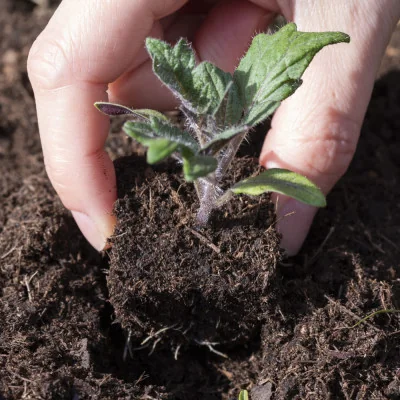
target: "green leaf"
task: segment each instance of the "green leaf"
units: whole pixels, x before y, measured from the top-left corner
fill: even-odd
[[[171,141],[167,139],[153,139],[148,149],[146,157],[148,164],[155,164],[167,158],[179,148],[179,144]]]
[[[194,91],[193,98],[189,100],[193,103],[198,102],[200,113],[212,115],[217,112],[225,96],[226,96],[228,87],[233,85],[233,79],[231,75],[223,71],[214,65],[208,62],[203,62],[194,69],[193,74]]]
[[[249,398],[248,391],[246,390],[242,390],[239,395],[239,399],[237,400],[249,400]]]
[[[153,61],[153,69],[155,73],[171,90],[183,102],[192,98],[193,94],[193,79],[192,72],[196,64],[194,53],[185,39],[180,39],[174,47],[163,41],[152,38],[146,38],[146,47]]]
[[[186,40],[180,39],[177,44],[173,47],[167,43],[157,39],[149,38],[146,41],[146,46],[153,62],[153,70],[160,80],[167,85],[170,89],[180,100],[187,109],[195,113],[213,115],[218,111],[223,101],[225,96],[231,97],[230,106],[238,108],[238,103],[240,106],[240,99],[238,95],[234,96],[238,89],[232,89],[232,96],[230,93],[229,86],[235,86],[232,75],[223,71],[214,65],[208,62],[203,62],[196,66],[194,53]],[[230,114],[227,120],[234,120]],[[238,114],[235,108],[236,115]]]
[[[199,146],[196,140],[186,131],[182,130],[177,127],[159,119],[151,117],[151,126],[153,130],[158,137],[162,137],[178,143],[191,150],[196,153],[199,149]]]
[[[196,141],[192,138],[190,134],[185,131],[183,131],[165,121],[153,116],[150,116],[150,120],[145,122],[141,121],[129,121],[125,123],[123,128],[126,133],[143,145],[148,147],[147,156],[147,162],[150,164],[154,164],[161,161],[169,156],[176,151],[190,155],[198,152],[199,147]]]
[[[183,163],[183,170],[186,181],[190,182],[202,177],[204,177],[213,172],[214,172],[217,167],[218,163],[214,157],[208,156],[196,155],[191,156],[187,157],[184,156]]]
[[[279,105],[282,100],[294,93],[301,83],[300,79],[305,70],[317,52],[327,45],[350,41],[349,35],[339,32],[323,32],[319,33],[307,32],[298,32],[295,23],[290,23],[273,35],[259,34],[254,38],[250,47],[234,74],[234,79],[238,86],[242,102],[246,110],[243,123],[253,126],[268,117]]]
[[[239,123],[242,118],[244,107],[242,100],[239,93],[239,88],[234,80],[229,91],[224,112],[224,121],[223,126],[229,126],[234,125]]]
[[[303,203],[318,207],[326,207],[326,201],[325,197],[319,188],[304,176],[285,169],[276,168],[265,171],[257,176],[246,179],[236,184],[230,189],[233,193],[238,194],[259,195],[266,192],[274,192],[289,196]]]
[[[236,126],[238,127],[233,127],[222,132],[218,134],[202,148],[200,149],[199,154],[206,155],[215,155],[219,151],[232,140],[236,137],[247,132],[249,126]]]

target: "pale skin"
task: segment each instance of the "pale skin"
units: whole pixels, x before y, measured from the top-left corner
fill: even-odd
[[[64,0],[45,29],[32,46],[28,61],[28,71],[35,94],[42,145],[47,173],[62,202],[72,213],[83,234],[96,249],[102,250],[113,231],[115,222],[112,211],[116,196],[116,181],[114,167],[104,148],[110,121],[93,107],[95,101],[111,101],[137,108],[172,109],[177,106],[175,99],[153,74],[148,56],[143,47],[146,36],[161,38],[172,42],[183,35],[191,40],[200,60],[207,60],[232,73],[256,32],[263,31],[278,13],[295,22],[302,31],[341,31],[351,35],[351,43],[327,47],[316,56],[303,78],[304,84],[292,97],[284,101],[274,116],[260,156],[260,163],[267,168],[277,167],[290,169],[306,176],[313,181],[327,194],[346,170],[353,156],[377,71],[386,46],[400,16],[400,2],[396,0],[235,0],[226,1],[147,0]],[[278,218],[278,230],[283,234],[282,245],[290,256],[298,252],[308,232],[316,211],[313,207],[303,205],[283,196],[274,196]]]

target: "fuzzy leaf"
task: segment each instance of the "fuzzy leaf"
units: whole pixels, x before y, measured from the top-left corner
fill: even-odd
[[[224,112],[224,126],[230,126],[238,124],[242,118],[244,107],[242,100],[239,93],[239,88],[234,80],[228,95]]]
[[[146,46],[153,62],[153,70],[160,80],[167,85],[170,89],[181,101],[184,107],[193,112],[199,114],[207,114],[212,115],[217,112],[227,93],[227,88],[234,84],[231,74],[225,72],[209,62],[203,62],[196,66],[194,53],[186,40],[180,39],[177,44],[173,47],[167,43],[153,38],[146,39]],[[235,106],[240,100],[236,95]]]
[[[155,164],[167,158],[179,148],[179,144],[171,141],[167,139],[153,139],[149,145],[146,157],[148,164]]]
[[[162,120],[168,121],[168,118],[163,114],[157,111],[149,109],[139,109],[135,110],[125,106],[113,103],[105,102],[97,102],[93,105],[100,111],[105,114],[109,116],[128,115],[133,115],[139,118],[145,119],[149,120],[152,116]]]
[[[199,150],[199,146],[196,140],[186,131],[182,130],[175,126],[156,118],[151,118],[151,125],[156,136],[161,137],[174,141],[183,146],[190,149],[191,151],[196,152]]]
[[[168,123],[153,116],[151,116],[149,121],[144,122],[140,121],[129,121],[124,124],[124,130],[128,135],[136,140],[144,146],[148,147],[147,156],[147,162],[150,164],[154,164],[161,161],[169,156],[176,151],[190,155],[196,153],[199,149],[197,142],[191,137],[189,133],[182,131],[178,128]]]
[[[228,87],[233,85],[233,79],[231,75],[223,71],[214,65],[208,62],[202,62],[193,70],[194,96],[191,100],[192,103],[198,99],[200,113],[212,115],[218,111],[219,107],[227,93]]]
[[[236,126],[238,127],[233,127],[218,134],[202,148],[200,149],[199,154],[206,155],[215,155],[219,151],[232,140],[239,135],[244,133],[248,130],[248,126]]]
[[[239,395],[239,399],[237,400],[249,400],[248,392],[246,390],[242,390]]]
[[[259,195],[266,192],[274,192],[289,196],[303,203],[318,207],[326,207],[326,201],[325,197],[319,188],[313,183],[305,177],[301,175],[285,169],[276,168],[267,170],[257,176],[246,179],[236,184],[230,189],[233,193],[238,194]]]
[[[133,115],[135,114],[133,110],[125,106],[117,104],[106,102],[97,102],[93,105],[101,112],[109,116],[128,115]]]
[[[253,126],[266,118],[279,106],[280,102],[292,94],[299,86],[301,76],[317,52],[327,45],[337,43],[350,41],[349,35],[339,32],[323,32],[319,33],[307,32],[298,32],[295,23],[290,23],[273,35],[259,34],[254,38],[250,47],[234,74],[234,79],[238,86],[242,101],[246,110],[243,123]]]
[[[213,172],[214,172],[218,164],[217,160],[213,157],[209,156],[197,155],[186,157],[184,155],[183,164],[183,169],[185,180],[190,182],[202,177],[204,177]]]
[[[175,95],[183,101],[188,100],[193,96],[193,81],[192,72],[196,65],[195,56],[192,50],[186,40],[180,39],[174,47],[163,41],[152,38],[146,38],[146,47],[153,61],[153,69],[155,73],[172,91]]]

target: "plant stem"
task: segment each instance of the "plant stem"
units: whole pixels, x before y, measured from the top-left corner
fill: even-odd
[[[248,131],[246,131],[234,138],[229,144],[227,148],[223,153],[221,159],[218,164],[219,164],[216,171],[216,177],[219,182],[224,176],[228,168],[235,156],[240,146]]]
[[[217,203],[220,196],[218,185],[224,176],[228,168],[235,156],[240,146],[248,131],[245,131],[230,142],[226,151],[222,155],[219,161],[217,169],[215,173],[211,177],[198,179],[195,184],[197,194],[199,198],[200,206],[196,217],[197,223],[201,226],[206,226],[209,220],[212,210],[218,207]],[[230,196],[226,196],[226,199],[223,204],[229,200]]]
[[[196,217],[197,224],[201,226],[206,226],[209,220],[211,213],[211,211],[215,208],[215,204],[218,197],[218,190],[214,174],[211,178],[201,178],[196,181],[196,190],[199,197],[200,206]]]

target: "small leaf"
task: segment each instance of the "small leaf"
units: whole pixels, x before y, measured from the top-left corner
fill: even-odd
[[[196,63],[194,53],[185,39],[180,39],[174,47],[163,41],[152,38],[146,38],[146,47],[153,61],[153,69],[155,73],[170,89],[182,102],[189,101],[193,96],[193,80],[192,71],[195,67]]]
[[[232,82],[234,83],[230,88],[226,103],[224,119],[224,126],[229,126],[234,125],[239,123],[242,118],[244,107],[242,100],[239,93],[239,89],[235,81]]]
[[[134,112],[134,114],[139,116],[145,119],[150,120],[152,116],[153,117],[160,120],[168,122],[170,122],[169,118],[165,115],[155,110],[149,109],[136,109],[132,111]]]
[[[167,43],[153,38],[146,39],[146,46],[153,62],[153,70],[160,80],[167,85],[167,86],[182,103],[185,108],[197,114],[201,114],[214,115],[219,109],[223,101],[224,97],[229,96],[229,86],[235,86],[232,75],[223,71],[216,66],[208,62],[203,62],[196,66],[194,53],[186,40],[180,39],[177,44],[173,47]],[[240,100],[237,95],[230,107],[240,105]],[[237,87],[236,90],[232,89],[233,93],[237,93]],[[242,107],[238,113],[241,114]],[[228,119],[233,119],[231,115]]]
[[[319,188],[304,176],[285,169],[276,168],[265,171],[257,176],[246,179],[236,184],[230,189],[233,193],[238,194],[259,195],[266,192],[274,192],[289,196],[303,203],[318,207],[326,207],[326,201],[325,197]]]
[[[109,116],[128,115],[133,115],[135,114],[133,110],[125,106],[117,104],[106,102],[97,102],[93,105],[101,112]]]
[[[149,109],[137,109],[135,110],[122,105],[106,102],[97,102],[93,105],[100,111],[105,114],[109,116],[129,115],[133,115],[139,118],[149,120],[151,116],[162,120],[169,121],[167,117],[163,114],[157,111]]]
[[[213,172],[214,172],[217,167],[218,163],[215,158],[210,156],[194,155],[195,156],[184,157],[183,162],[183,170],[186,181],[190,182],[202,177],[204,177]]]
[[[155,164],[165,159],[175,152],[180,144],[171,141],[167,139],[153,139],[150,144],[147,153],[146,158],[148,164]]]
[[[199,154],[206,155],[215,155],[219,151],[232,140],[236,137],[247,132],[249,126],[240,126],[236,127],[233,127],[229,129],[218,134],[202,148],[200,149]]]
[[[192,155],[198,151],[199,147],[196,141],[186,131],[182,131],[178,128],[168,123],[153,116],[151,116],[149,121],[144,122],[140,121],[129,121],[125,123],[123,128],[126,133],[143,145],[148,147],[147,156],[147,162],[150,164],[154,164],[161,161],[169,156],[176,151],[188,155]]]
[[[151,120],[151,126],[156,136],[171,140],[176,142],[190,149],[194,152],[196,152],[199,150],[199,146],[196,140],[186,131],[182,130],[177,127],[159,119],[152,117]]]
[[[317,52],[327,45],[350,41],[349,35],[339,32],[323,32],[319,33],[307,32],[298,32],[295,23],[290,23],[273,35],[259,34],[254,38],[250,47],[234,74],[234,79],[237,84],[243,104],[246,110],[244,118],[242,122],[252,126],[260,122],[269,115],[279,106],[280,102],[292,94],[298,87],[301,76]]]
[[[239,395],[239,400],[249,400],[248,391],[246,390],[242,390]]]
[[[193,70],[194,97],[190,101],[193,103],[198,102],[199,109],[199,113],[213,115],[215,114],[227,93],[227,88],[233,84],[233,79],[231,75],[223,71],[214,65],[208,62],[202,62]]]

